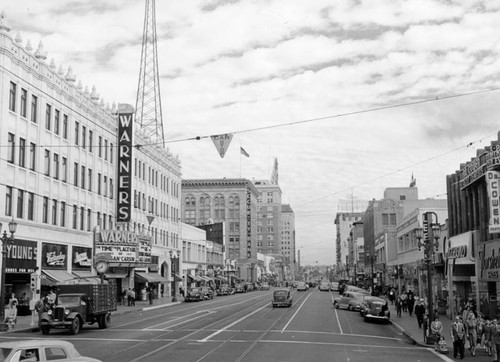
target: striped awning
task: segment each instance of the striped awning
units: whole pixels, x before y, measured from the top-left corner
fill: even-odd
[[[169,281],[168,280],[155,273],[135,272],[135,276],[142,282],[155,283],[166,283]]]
[[[196,282],[203,281],[203,279],[200,279],[202,278],[196,275],[192,275],[188,274],[188,277],[194,281]]]

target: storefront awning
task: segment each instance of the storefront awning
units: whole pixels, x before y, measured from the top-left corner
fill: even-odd
[[[106,273],[105,276],[106,279],[120,279],[128,277],[126,273]]]
[[[92,272],[88,271],[73,271],[73,274],[78,278],[95,278],[99,276],[93,274]]]
[[[213,281],[213,279],[209,277],[205,276],[199,276],[202,280],[208,282]]]
[[[168,280],[155,273],[135,272],[135,277],[139,279],[139,281],[143,282],[154,283],[166,283],[169,281]]]
[[[227,282],[227,278],[222,277],[218,276],[216,276],[215,279],[216,280],[223,282]]]
[[[182,281],[182,278],[177,274],[172,273],[172,276],[176,279],[174,280],[178,282]]]
[[[202,279],[200,277],[196,275],[192,275],[188,274],[188,277],[194,281],[199,282],[197,281],[202,281]]]
[[[65,281],[75,279],[75,276],[68,272],[63,270],[42,270],[41,283],[43,285],[55,285],[59,283],[61,283]]]

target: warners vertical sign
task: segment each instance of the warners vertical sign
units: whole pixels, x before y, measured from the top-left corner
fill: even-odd
[[[132,120],[133,114],[133,109],[130,105],[126,107],[128,108],[120,109],[118,115],[118,154],[117,197],[117,222],[128,222],[131,220],[132,204],[132,156],[133,124]]]
[[[490,209],[489,233],[500,233],[500,171],[486,171],[486,178],[488,198],[488,202]]]

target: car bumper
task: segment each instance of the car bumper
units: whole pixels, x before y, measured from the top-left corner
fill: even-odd
[[[389,320],[389,317],[387,316],[374,315],[369,313],[366,313],[365,316],[366,318],[373,319],[385,320]]]
[[[69,327],[71,326],[73,322],[72,320],[58,321],[44,321],[42,320],[40,324],[40,326],[47,326],[52,328],[65,327]]]

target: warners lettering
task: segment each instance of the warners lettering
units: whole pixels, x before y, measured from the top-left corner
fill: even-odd
[[[463,258],[467,257],[467,246],[465,245],[461,245],[459,246],[453,247],[449,249],[448,254],[448,259],[452,259]]]
[[[118,139],[118,169],[117,204],[117,222],[129,222],[131,218],[132,200],[132,176],[131,172],[132,158],[132,138],[133,132],[132,113],[120,113],[119,116]]]
[[[109,245],[113,244],[128,245],[132,245],[137,246],[139,241],[137,234],[133,232],[118,230],[101,230],[101,236],[100,240],[95,244],[100,245]]]

